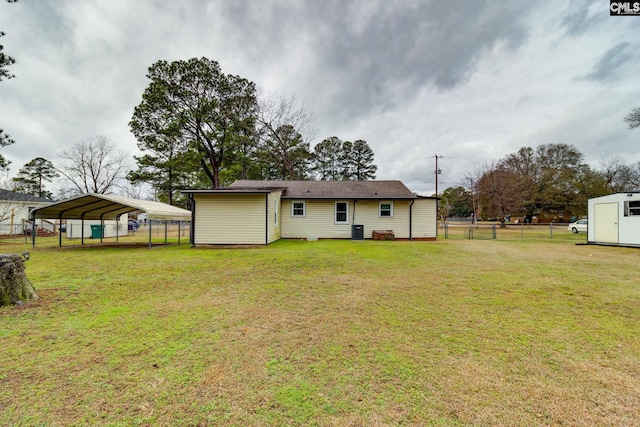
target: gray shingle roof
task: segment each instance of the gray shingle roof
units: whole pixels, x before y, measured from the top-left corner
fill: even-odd
[[[3,189],[0,189],[0,201],[25,202],[34,202],[49,203],[53,201],[47,198],[41,197],[25,194],[15,192]]]
[[[277,189],[285,189],[282,198],[287,199],[415,199],[416,195],[412,192],[400,181],[281,181],[237,180],[227,188],[234,190],[254,190]]]

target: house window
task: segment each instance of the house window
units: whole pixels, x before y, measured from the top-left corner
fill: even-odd
[[[382,217],[393,217],[393,203],[391,202],[380,202],[379,207],[379,216]]]
[[[303,201],[293,201],[291,207],[291,216],[294,217],[305,217],[306,215],[305,206],[305,202]]]
[[[640,200],[636,201],[625,201],[624,204],[624,216],[640,216]]]
[[[335,223],[338,224],[348,224],[348,203],[346,202],[336,202],[335,205]]]
[[[276,224],[277,226],[278,220],[277,216],[278,214],[278,201],[275,201],[274,204],[274,224]]]

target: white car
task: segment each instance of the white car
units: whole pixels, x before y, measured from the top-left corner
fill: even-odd
[[[588,219],[582,219],[572,223],[568,225],[568,230],[572,232],[572,233],[587,232],[588,226]]]

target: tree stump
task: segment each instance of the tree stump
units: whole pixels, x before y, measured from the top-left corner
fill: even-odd
[[[19,254],[0,254],[0,306],[11,305],[21,305],[24,301],[38,298],[32,285],[25,274],[25,267],[24,262],[28,257],[28,253],[24,253],[24,258]]]

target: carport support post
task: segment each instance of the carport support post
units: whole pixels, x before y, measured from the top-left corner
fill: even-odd
[[[84,216],[85,214],[84,211],[81,217],[81,245],[84,245],[84,224]]]
[[[59,245],[61,248],[62,244],[62,232],[60,228],[60,227],[58,228],[59,234]],[[62,213],[60,213],[59,218],[59,227],[62,223]],[[65,229],[66,231],[66,228]]]
[[[32,218],[31,225],[31,233],[32,243],[32,247],[35,247],[36,231],[35,219],[35,215],[32,215],[31,220]]]
[[[168,224],[167,220],[164,221],[165,235],[165,246],[169,245],[168,244],[167,238],[168,236]]]
[[[147,217],[148,222],[149,236],[149,249],[151,249],[152,245],[152,222],[149,217],[148,219]]]

